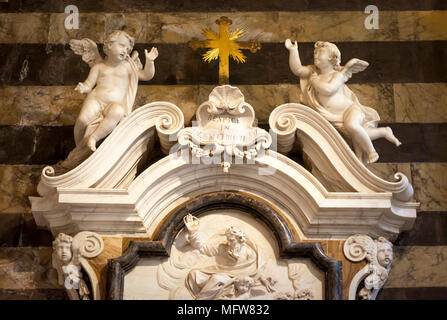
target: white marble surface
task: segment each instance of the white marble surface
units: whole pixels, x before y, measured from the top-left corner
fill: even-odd
[[[247,240],[256,243],[259,261],[266,262],[262,272],[276,282],[273,286],[274,292],[250,298],[265,299],[276,299],[288,292],[292,297],[295,291],[306,289],[313,293],[313,299],[322,299],[324,294],[324,273],[315,266],[309,259],[299,258],[287,260],[278,258],[278,247],[272,232],[246,213],[233,210],[215,210],[200,217],[200,235],[204,243],[225,241],[223,234],[228,226],[234,226],[245,232]],[[136,267],[125,276],[124,285],[124,299],[162,299],[171,298],[192,299],[193,297],[185,287],[185,278],[189,271],[197,267],[197,259],[190,258],[202,256],[190,246],[186,237],[187,233],[185,227],[177,236],[171,251],[170,261],[166,258],[144,258],[140,260]],[[183,277],[174,280],[168,275],[173,262],[182,263],[189,266],[183,270],[178,269],[176,274],[183,273]],[[212,258],[206,261],[212,264],[216,261]],[[290,275],[294,276],[294,281],[290,280]],[[222,239],[216,240],[216,234]]]

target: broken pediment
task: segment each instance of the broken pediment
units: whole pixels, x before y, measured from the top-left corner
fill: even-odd
[[[411,202],[412,188],[405,176],[397,172],[398,182],[388,182],[376,176],[361,163],[338,132],[325,119],[308,107],[297,104],[281,105],[273,111],[270,118],[271,134],[254,126],[255,112],[244,100],[237,87],[221,86],[213,90],[208,101],[197,109],[198,131],[193,128],[183,128],[183,115],[178,107],[168,102],[154,102],[137,109],[123,121],[90,157],[74,169],[62,175],[52,175],[51,167],[44,168],[38,190],[40,197],[30,197],[34,217],[38,226],[51,230],[55,235],[62,231],[71,234],[80,231],[91,231],[106,235],[121,235],[151,237],[173,210],[204,194],[225,191],[235,191],[263,201],[280,212],[290,223],[301,239],[345,239],[353,234],[360,233],[394,240],[400,232],[411,228],[416,216],[417,203]],[[136,168],[148,145],[156,130],[165,156],[136,176]],[[298,137],[304,152],[320,174],[313,174],[285,155]],[[197,149],[213,151],[207,154]]]

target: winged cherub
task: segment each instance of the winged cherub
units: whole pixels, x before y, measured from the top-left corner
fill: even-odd
[[[334,43],[319,41],[315,43],[314,56],[314,65],[302,66],[299,55],[297,42],[293,43],[288,38],[284,43],[289,52],[289,65],[292,72],[300,78],[301,96],[301,102],[315,109],[339,130],[352,140],[353,147],[358,158],[365,163],[372,163],[377,161],[379,157],[371,141],[380,138],[384,138],[398,146],[402,143],[394,135],[391,127],[377,127],[380,117],[375,110],[360,103],[357,97],[345,84],[351,77],[353,73],[357,73],[366,69],[368,62],[358,59],[351,59],[343,68],[340,64],[341,60],[341,53]]]
[[[143,70],[136,51],[130,55],[134,45],[134,38],[125,32],[117,29],[109,35],[104,43],[105,60],[100,56],[97,46],[92,40],[86,38],[81,40],[70,40],[70,47],[77,54],[82,55],[82,59],[91,67],[88,77],[85,81],[78,84],[75,90],[79,92],[88,93],[74,127],[74,134],[76,146],[86,144],[92,151],[96,151],[96,142],[110,134],[120,121],[131,112],[136,95],[138,80],[148,81],[152,79],[155,73],[154,61],[158,55],[157,49],[153,47],[150,52],[145,49],[146,64]]]

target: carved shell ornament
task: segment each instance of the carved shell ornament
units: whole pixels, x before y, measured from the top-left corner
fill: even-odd
[[[224,172],[228,172],[228,170],[231,166],[229,159],[236,158],[248,160],[253,160],[257,157],[262,156],[263,152],[271,146],[272,138],[268,132],[253,125],[255,121],[255,113],[253,107],[249,104],[245,102],[242,92],[236,87],[228,85],[223,85],[213,89],[209,96],[208,100],[200,105],[197,110],[196,115],[198,125],[182,129],[178,135],[178,141],[181,146],[188,146],[193,156],[197,158],[215,158],[216,161],[221,161],[221,166]],[[221,158],[227,156],[222,160]]]
[[[226,111],[231,114],[241,114],[245,112],[243,107],[245,103],[243,94],[237,87],[233,87],[228,85],[223,85],[225,86],[220,86],[213,89],[209,96],[209,107],[207,111],[212,114],[218,114],[222,113]]]

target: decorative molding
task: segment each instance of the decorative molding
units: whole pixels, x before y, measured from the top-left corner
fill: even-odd
[[[374,240],[370,237],[366,235],[353,235],[346,240],[343,250],[346,258],[353,262],[358,262],[366,259],[369,263],[357,273],[352,280],[349,289],[349,300],[355,300],[358,298],[364,300],[374,300],[380,290],[384,285],[387,280],[393,257],[393,244],[381,236],[378,240]],[[359,290],[358,289],[360,285],[364,286]]]
[[[194,162],[189,152],[187,158],[178,148],[181,142],[172,148],[177,151],[151,165],[135,178],[136,168],[156,127],[164,151],[173,144],[178,133],[186,133],[191,127],[181,131],[184,116],[176,106],[167,102],[154,102],[136,110],[118,126],[90,158],[73,170],[60,176],[48,176],[48,168],[44,169],[38,190],[42,197],[30,197],[34,219],[39,227],[50,229],[55,236],[61,232],[72,234],[86,230],[106,235],[151,236],[157,227],[173,209],[198,196],[212,192],[236,190],[249,194],[270,204],[279,210],[291,223],[302,239],[345,239],[354,233],[359,232],[377,237],[382,236],[393,241],[400,232],[411,229],[415,219],[418,204],[411,201],[412,188],[405,176],[397,172],[398,182],[388,182],[374,175],[359,161],[333,126],[310,108],[296,104],[286,104],[275,109],[270,118],[271,126],[277,133],[279,146],[284,146],[284,136],[295,138],[295,132],[299,135],[305,153],[322,172],[334,181],[334,188],[329,192],[318,179],[321,175],[314,175],[292,160],[272,150],[265,150],[246,163],[235,162],[227,173],[222,172],[220,156],[217,163]],[[254,116],[250,107],[241,102],[242,98],[233,87],[225,86],[216,88],[210,99],[213,103],[202,104],[197,120],[207,126],[208,109],[224,113],[244,114],[238,124],[260,133],[253,126]]]
[[[223,173],[219,165],[195,165],[180,157],[169,156],[158,161],[139,175],[127,189],[85,188],[58,188],[54,198],[38,198],[41,202],[40,207],[33,200],[33,214],[39,226],[48,227],[53,233],[88,230],[104,234],[123,234],[143,236],[150,236],[160,222],[164,220],[171,210],[188,200],[206,193],[227,190],[240,190],[273,205],[283,213],[303,239],[321,238],[344,239],[356,232],[362,232],[394,239],[401,231],[410,229],[416,216],[416,204],[411,202],[401,203],[392,199],[392,194],[388,192],[328,192],[314,176],[301,166],[288,158],[272,151],[268,151],[252,165],[234,164],[229,173]],[[271,173],[265,176],[259,172]]]
[[[71,222],[71,215],[58,201],[59,189],[78,190],[96,188],[100,194],[102,190],[113,190],[112,193],[128,187],[135,178],[138,164],[147,150],[148,143],[152,138],[156,129],[159,138],[162,151],[167,154],[176,141],[176,136],[179,130],[183,128],[184,120],[183,114],[179,108],[172,103],[160,101],[150,103],[135,110],[131,115],[121,122],[92,155],[77,167],[61,175],[55,175],[55,170],[50,166],[44,167],[37,189],[41,197],[29,197],[31,204],[34,218],[37,224],[42,227],[49,227],[55,236],[58,232],[75,233],[83,229]],[[53,228],[53,224],[47,220],[53,216],[57,220],[56,225],[64,225],[59,228]],[[67,221],[65,225],[60,221]]]

